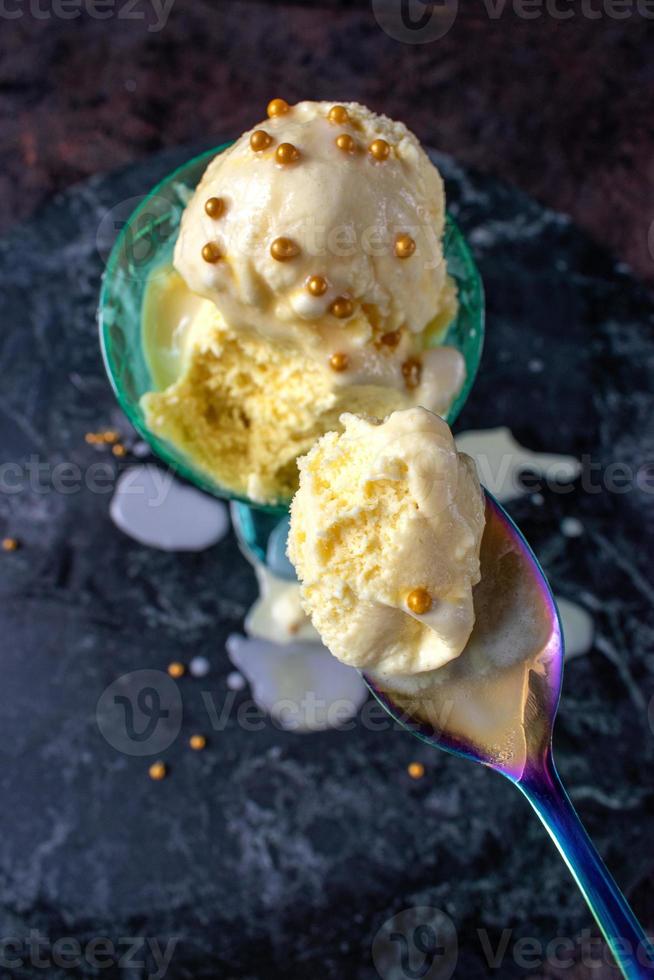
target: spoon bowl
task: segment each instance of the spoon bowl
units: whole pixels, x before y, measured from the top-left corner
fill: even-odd
[[[583,827],[557,773],[552,754],[552,733],[561,691],[564,651],[563,635],[554,597],[543,571],[523,535],[500,504],[486,490],[486,521],[480,554],[481,578],[474,592],[475,627],[461,656],[440,669],[430,686],[409,694],[380,686],[379,681],[364,675],[370,690],[390,715],[413,735],[431,745],[482,764],[501,773],[518,786],[535,809],[569,867],[609,945],[625,978],[654,977],[654,950]]]
[[[438,671],[431,688],[412,694],[384,690],[376,680],[366,679],[377,697],[392,714],[399,710],[405,726],[425,741],[499,770],[518,782],[534,757],[540,759],[547,750],[560,695],[563,664],[563,638],[554,597],[529,545],[504,509],[487,492],[485,526],[480,555],[481,579],[474,591],[475,626],[463,654]]]

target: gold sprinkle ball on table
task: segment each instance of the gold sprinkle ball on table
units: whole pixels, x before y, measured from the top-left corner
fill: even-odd
[[[159,760],[150,765],[148,772],[150,778],[154,781],[161,781],[167,776],[167,768],[164,762]]]

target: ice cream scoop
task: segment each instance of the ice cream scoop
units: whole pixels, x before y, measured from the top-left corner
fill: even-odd
[[[428,683],[434,672],[462,653],[474,624],[472,589],[479,579],[479,551],[484,522],[483,498],[472,459],[457,452],[449,426],[440,418],[420,407],[393,412],[385,421],[366,419],[347,414],[341,417],[343,433],[326,433],[300,462],[300,484],[291,506],[289,554],[301,580],[303,601],[325,643],[338,658],[402,689],[412,690]]]
[[[443,255],[445,200],[441,175],[408,128],[355,103],[301,102],[292,106],[276,99],[270,115],[210,163],[183,215],[173,262],[193,293],[210,298],[234,331],[250,331],[303,352],[332,369],[340,383],[374,383],[405,388],[412,368],[402,366],[425,347],[425,338],[441,332],[456,311],[455,293]],[[416,388],[420,378],[409,378],[409,383]]]

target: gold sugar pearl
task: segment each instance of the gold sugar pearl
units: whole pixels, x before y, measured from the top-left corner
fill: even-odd
[[[416,358],[408,358],[402,365],[402,372],[407,388],[411,389],[415,388],[420,384],[422,369],[420,361]]]
[[[423,764],[419,762],[411,762],[407,768],[408,775],[413,779],[416,780],[423,778],[425,774],[425,768]]]
[[[102,441],[107,444],[112,444],[117,443],[120,437],[120,433],[116,430],[105,430],[102,434]]]
[[[283,262],[288,261],[294,258],[300,253],[300,249],[296,242],[289,238],[285,237],[278,237],[271,242],[270,251],[273,258],[278,261]]]
[[[205,211],[208,216],[214,219],[220,218],[224,211],[224,202],[222,198],[216,197],[210,197],[205,203]]]
[[[327,291],[328,283],[324,277],[319,275],[311,275],[306,282],[306,287],[308,291],[312,296],[317,297],[322,296]]]
[[[330,304],[329,312],[336,317],[340,319],[344,319],[349,317],[353,314],[354,306],[352,300],[347,297],[339,296]]]
[[[380,138],[375,140],[368,146],[368,151],[372,158],[378,162],[384,161],[389,157],[391,148],[389,144],[386,140]]]
[[[203,750],[206,746],[207,740],[205,736],[201,734],[195,734],[190,737],[189,742],[189,747],[195,751],[199,751]]]
[[[273,140],[272,136],[264,130],[257,130],[251,134],[250,141],[250,148],[256,152],[259,152],[268,148],[272,144]]]
[[[329,110],[328,117],[329,122],[335,125],[346,125],[349,121],[349,114],[345,107],[341,105],[335,105]]]
[[[12,552],[17,550],[19,545],[17,539],[12,537],[5,537],[2,541],[2,549],[7,552]]]
[[[335,140],[336,145],[342,152],[350,154],[355,153],[357,148],[356,143],[352,136],[346,133],[342,133]]]
[[[394,330],[383,334],[380,339],[382,344],[391,348],[395,348],[399,345],[401,338],[401,332],[398,330]]]
[[[298,161],[300,157],[300,152],[292,143],[284,142],[277,147],[275,154],[276,163],[283,165],[287,165],[292,164]]]
[[[125,456],[127,451],[124,445],[120,444],[121,443],[117,443],[112,446],[112,453],[117,457],[121,457]]]
[[[150,766],[148,771],[151,779],[155,781],[161,781],[167,776],[167,768],[164,762],[160,761],[156,761]]]
[[[331,369],[337,372],[344,372],[348,367],[349,361],[348,354],[341,352],[336,352],[330,356],[329,362]]]
[[[420,587],[412,590],[407,596],[406,603],[409,609],[417,615],[423,615],[429,611],[432,605],[432,599],[430,593],[424,588]]]
[[[416,248],[416,244],[413,238],[409,235],[405,233],[401,233],[396,236],[394,250],[397,257],[402,259],[407,258],[414,254]]]
[[[167,672],[172,678],[177,679],[183,676],[185,672],[185,665],[180,662],[172,662],[168,665]]]
[[[217,263],[221,257],[220,247],[214,242],[207,242],[202,249],[202,257],[205,262],[212,264]]]
[[[291,109],[287,101],[281,98],[275,98],[268,103],[267,112],[268,117],[273,118],[287,113]]]

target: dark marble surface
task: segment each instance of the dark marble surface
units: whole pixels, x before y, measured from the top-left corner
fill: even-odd
[[[518,792],[499,776],[424,747],[407,735],[359,720],[351,731],[299,736],[264,722],[247,731],[236,714],[249,695],[238,693],[222,729],[212,731],[206,697],[219,710],[229,698],[224,637],[239,626],[256,590],[252,573],[230,538],[201,554],[168,554],[141,547],[115,529],[108,516],[109,493],[73,487],[101,459],[116,473],[124,463],[85,444],[85,431],[122,422],[103,372],[93,318],[103,261],[96,247],[96,232],[107,209],[145,190],[187,154],[178,150],[107,177],[96,177],[60,196],[0,244],[0,284],[3,294],[0,530],[21,540],[19,551],[0,554],[4,675],[0,695],[1,736],[0,937],[90,938],[107,936],[124,955],[123,936],[178,940],[167,977],[376,978],[370,944],[384,922],[407,907],[433,906],[449,916],[459,937],[457,977],[612,976],[612,971],[538,969],[516,963],[515,944],[520,937],[572,937],[591,925],[588,913],[550,841]],[[565,496],[546,489],[540,508],[527,497],[510,506],[560,593],[591,609],[598,630],[592,652],[568,664],[556,740],[559,764],[584,821],[647,926],[653,927],[654,738],[647,711],[654,688],[652,553],[654,542],[654,496],[643,482],[654,464],[652,378],[654,366],[653,306],[645,291],[560,215],[544,210],[522,194],[443,160],[451,207],[476,252],[487,288],[488,338],[479,379],[457,429],[507,424],[530,449],[590,455],[606,488],[596,494],[578,484]],[[139,668],[157,669],[199,652],[212,659],[208,679],[179,681],[184,710],[181,735],[164,752],[171,776],[159,784],[147,779],[148,758],[121,753],[99,732],[95,706],[108,684]],[[0,975],[146,977],[154,967],[11,968]],[[494,946],[508,928],[510,945],[498,974],[486,964],[479,930],[487,930]],[[607,467],[618,461],[641,473],[625,494],[607,491]],[[185,740],[195,729],[209,733],[210,745],[204,753],[190,753]],[[564,515],[581,519],[584,535],[566,539],[558,528]],[[424,780],[410,781],[405,766],[417,758],[427,767]],[[75,467],[56,490],[63,462]]]

